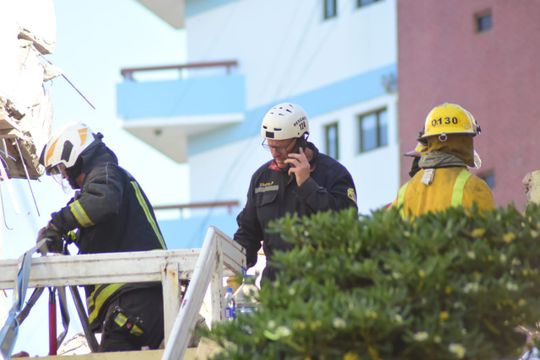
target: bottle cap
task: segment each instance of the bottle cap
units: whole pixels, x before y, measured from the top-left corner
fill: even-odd
[[[227,282],[227,287],[229,287],[233,289],[233,292],[240,286],[239,281],[238,283],[237,278],[232,276],[233,277],[228,277]]]

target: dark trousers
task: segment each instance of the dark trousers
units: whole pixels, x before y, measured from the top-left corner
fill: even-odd
[[[112,301],[108,308],[103,327],[102,339],[99,348],[99,352],[140,350],[143,346],[152,349],[157,349],[163,340],[164,334],[163,298],[161,285],[152,287],[131,290],[121,295],[116,299]]]

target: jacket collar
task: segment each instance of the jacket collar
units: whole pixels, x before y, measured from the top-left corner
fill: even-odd
[[[306,147],[306,156],[308,157],[312,172],[315,168],[315,164],[319,156],[319,151],[317,147],[312,143],[311,142],[307,142]],[[289,167],[283,168],[279,168],[274,160],[270,160],[268,167],[271,170],[278,172],[288,173],[288,171]]]

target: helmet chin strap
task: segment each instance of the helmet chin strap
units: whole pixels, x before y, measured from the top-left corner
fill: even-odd
[[[66,172],[68,176],[67,178],[68,182],[72,189],[79,189],[80,187],[77,181],[78,176],[81,174],[81,166],[76,166],[66,169]]]
[[[77,180],[71,177],[70,177],[67,179],[72,189],[78,189],[80,188],[76,181]]]

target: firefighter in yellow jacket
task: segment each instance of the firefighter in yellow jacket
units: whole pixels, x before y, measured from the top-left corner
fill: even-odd
[[[475,167],[475,154],[473,142],[473,137],[480,133],[480,129],[471,113],[459,105],[447,103],[432,108],[426,119],[424,128],[419,140],[425,143],[427,147],[419,162],[420,170],[406,183],[402,186],[393,205],[402,207],[402,213],[404,217],[414,217],[430,212],[442,211],[450,207],[462,206],[469,209],[475,204],[480,209],[493,209],[495,206],[491,190],[483,180],[469,171],[468,167]]]

